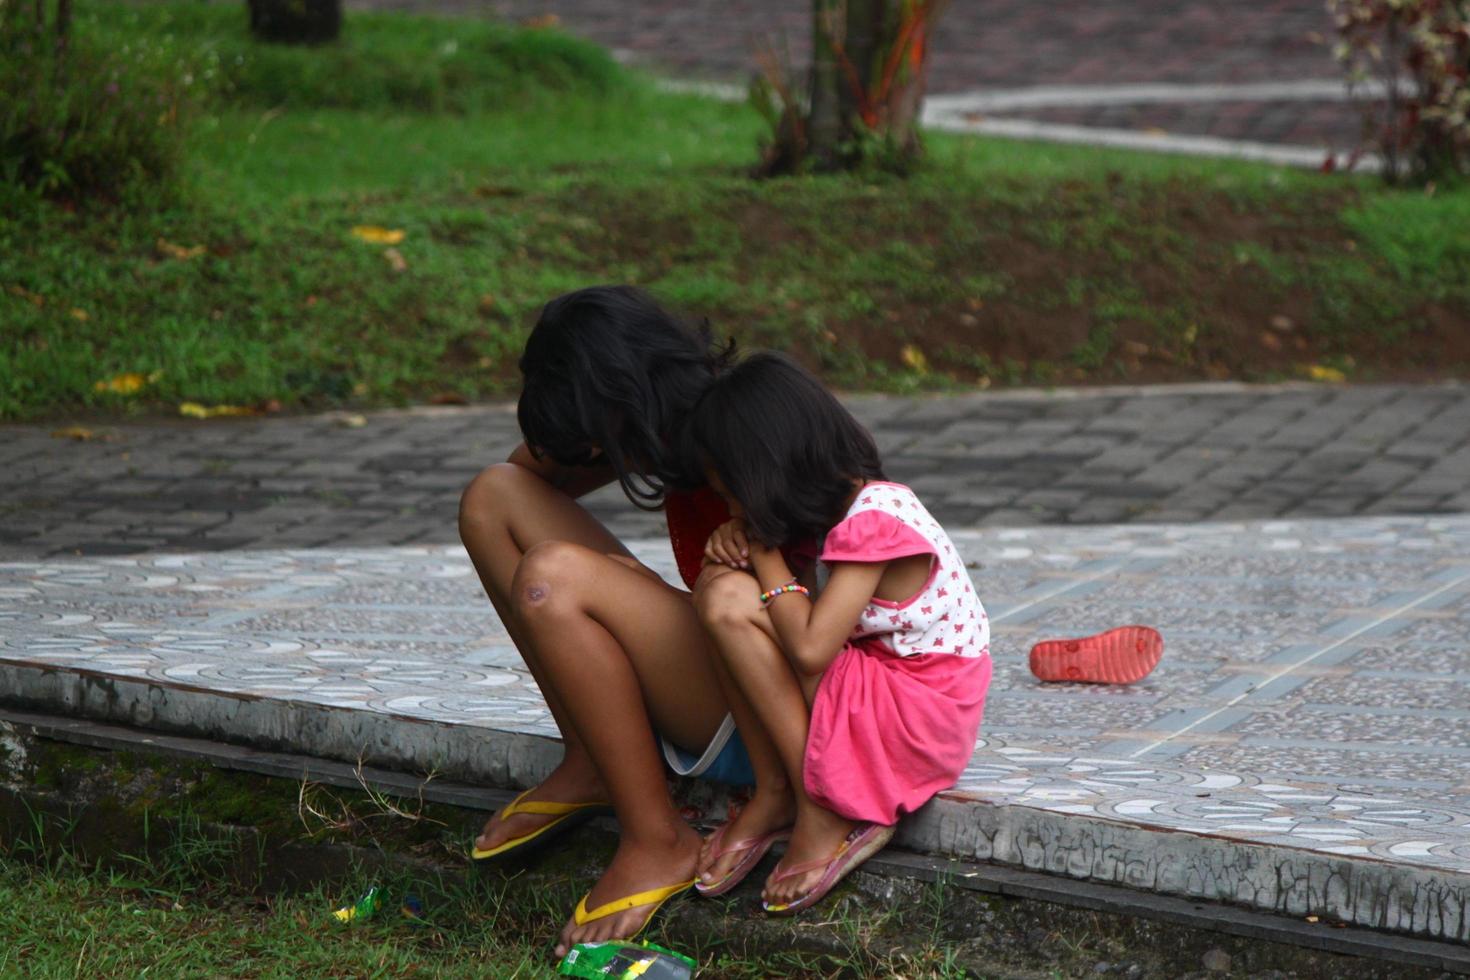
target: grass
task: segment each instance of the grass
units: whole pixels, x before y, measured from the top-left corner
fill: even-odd
[[[261,896],[229,891],[217,881],[158,858],[91,866],[66,853],[41,864],[0,857],[0,933],[8,938],[0,949],[0,976],[227,976],[233,978],[352,977],[446,977],[542,978],[555,975],[551,948],[565,895],[528,892],[520,883],[483,875],[447,876],[418,873],[358,875],[296,892]],[[700,976],[711,980],[835,976],[960,978],[974,973],[957,962],[958,947],[932,927],[922,935],[895,936],[888,915],[845,911],[824,920],[831,937],[822,951],[798,946],[733,952],[711,938],[700,956]],[[331,916],[334,909],[352,904],[372,887],[378,889],[384,904],[372,919],[344,926]],[[918,917],[938,923],[944,897],[933,885]],[[411,919],[399,911],[407,895],[417,899],[423,918]],[[677,948],[692,948],[656,931],[652,940]]]
[[[0,976],[225,976],[241,978],[316,976],[548,977],[554,975],[551,947],[567,911],[612,851],[610,834],[584,834],[527,868],[465,869],[462,836],[485,815],[363,792],[215,771],[196,764],[31,743],[32,782],[61,792],[32,810],[25,793],[0,792],[0,827],[11,818],[0,859]],[[957,977],[966,975],[938,924],[946,904],[939,885],[931,886],[901,924],[889,909],[836,909],[824,924],[831,934],[769,949],[758,938],[730,941],[719,934],[742,915],[691,901],[656,926],[649,938],[697,957],[706,978],[853,976]],[[333,919],[332,910],[353,904],[373,888],[383,902],[375,915],[347,926]],[[419,903],[415,919],[400,912],[410,895]],[[85,813],[100,808],[107,817],[84,820]],[[234,814],[225,823],[205,815]]]
[[[117,44],[148,43],[192,75],[201,92],[181,188],[105,208],[83,201],[43,202],[0,188],[0,419],[174,410],[180,401],[287,408],[476,399],[514,391],[517,355],[535,311],[552,294],[598,281],[635,281],[747,343],[790,348],[838,385],[902,391],[1007,384],[1295,377],[1324,364],[1361,378],[1470,374],[1470,189],[1425,196],[1357,180],[1223,162],[934,135],[929,167],[908,182],[867,175],[753,182],[746,176],[762,127],[748,108],[660,92],[592,47],[549,30],[352,12],[342,44],[323,50],[261,47],[245,40],[236,5],[167,4],[99,6],[83,24]],[[403,232],[399,244],[364,243],[351,230],[365,224]],[[135,372],[140,391],[97,391],[97,381]]]
[[[359,773],[357,785],[333,786],[251,774],[147,750],[111,751],[50,740],[19,727],[0,755],[0,976],[457,977],[551,977],[551,945],[570,908],[614,852],[615,834],[595,826],[581,829],[526,863],[467,868],[463,846],[486,812],[378,792]],[[930,883],[859,872],[814,912],[790,920],[759,915],[755,880],[723,900],[683,899],[662,916],[647,938],[697,959],[702,980],[754,980],[767,977],[1070,977],[1094,974],[1160,976],[1192,975],[1207,950],[1224,949],[1242,975],[1362,977],[1381,975],[1382,964],[1135,917],[1124,908],[1102,912],[980,893],[944,876]],[[352,904],[374,886],[384,898],[379,914],[348,926],[333,920],[333,910]],[[420,920],[406,919],[399,910],[409,894],[420,900]]]
[[[367,878],[266,899],[215,892],[202,887],[182,888],[139,865],[135,870],[107,870],[64,859],[45,867],[0,859],[0,932],[8,939],[0,948],[0,975],[38,978],[83,976],[376,977],[437,976],[543,977],[552,975],[544,946],[531,944],[537,935],[500,918],[503,896],[475,877],[454,881],[419,878],[378,881],[388,898],[387,913],[362,924],[343,926],[330,917],[331,909],[351,903],[371,885]],[[429,926],[400,917],[394,904],[411,890],[433,915]]]

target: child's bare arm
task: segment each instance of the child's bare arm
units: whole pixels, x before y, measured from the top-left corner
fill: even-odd
[[[814,602],[799,594],[778,596],[767,609],[782,649],[796,670],[806,676],[820,675],[842,649],[864,609],[871,600],[887,567],[887,562],[837,562],[818,601]],[[771,590],[794,578],[780,550],[765,548],[752,541],[749,546],[750,559],[762,590]]]

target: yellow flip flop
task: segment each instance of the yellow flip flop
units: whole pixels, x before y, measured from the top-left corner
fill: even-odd
[[[500,811],[499,820],[504,821],[517,814],[526,814],[552,816],[557,818],[528,834],[508,840],[493,848],[488,849],[472,848],[470,857],[477,861],[493,858],[534,843],[544,843],[559,833],[570,829],[600,811],[610,809],[610,804],[606,802],[568,803],[541,801],[523,801],[532,790],[525,790]]]
[[[697,880],[692,878],[687,881],[638,893],[604,904],[589,912],[586,908],[587,894],[580,899],[574,913],[574,922],[580,926],[644,905],[651,905],[649,912],[637,929],[623,939],[631,940],[644,931],[668,900],[692,888]]]

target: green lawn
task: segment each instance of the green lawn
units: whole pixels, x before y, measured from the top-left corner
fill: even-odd
[[[0,859],[0,965],[0,975],[32,978],[182,976],[248,978],[441,976],[446,977],[548,977],[554,974],[544,948],[532,948],[526,935],[496,922],[495,903],[490,896],[433,894],[437,913],[456,916],[451,928],[422,927],[400,917],[395,910],[360,926],[344,926],[331,919],[331,909],[356,897],[315,892],[269,900],[200,896],[160,887],[147,877],[68,866],[46,870]]]
[[[839,386],[905,390],[1011,384],[1296,377],[1413,378],[1470,374],[1470,189],[1399,193],[1368,181],[1182,158],[933,136],[929,167],[908,182],[876,175],[750,180],[762,123],[749,108],[663,93],[592,47],[549,31],[351,12],[344,43],[327,51],[256,47],[244,38],[237,5],[84,6],[82,27],[115,44],[151,45],[155,57],[185,65],[203,101],[187,146],[182,188],[109,206],[82,201],[43,202],[0,187],[0,418],[53,417],[80,412],[176,411],[178,402],[296,407],[472,399],[514,391],[516,355],[538,305],[559,291],[601,281],[634,281],[745,342],[791,348]],[[96,391],[97,382],[130,371],[144,381],[136,393]],[[362,225],[403,233],[397,244],[365,242],[351,232]]]

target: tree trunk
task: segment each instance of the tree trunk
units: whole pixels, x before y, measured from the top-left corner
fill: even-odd
[[[829,169],[836,165],[844,135],[843,118],[845,101],[839,72],[838,51],[842,43],[842,0],[813,0],[813,51],[810,90],[810,104],[805,129],[807,146],[797,149],[792,157],[799,165],[802,155],[808,156],[819,169]]]
[[[923,152],[918,125],[922,107],[927,41],[945,0],[813,0],[813,43],[808,105],[785,103],[762,169],[766,174],[805,170],[826,171],[871,166],[902,172],[908,170]],[[779,79],[769,79],[768,91],[790,91]]]
[[[250,30],[259,39],[272,42],[313,44],[332,41],[339,35],[342,15],[341,0],[247,0]]]

